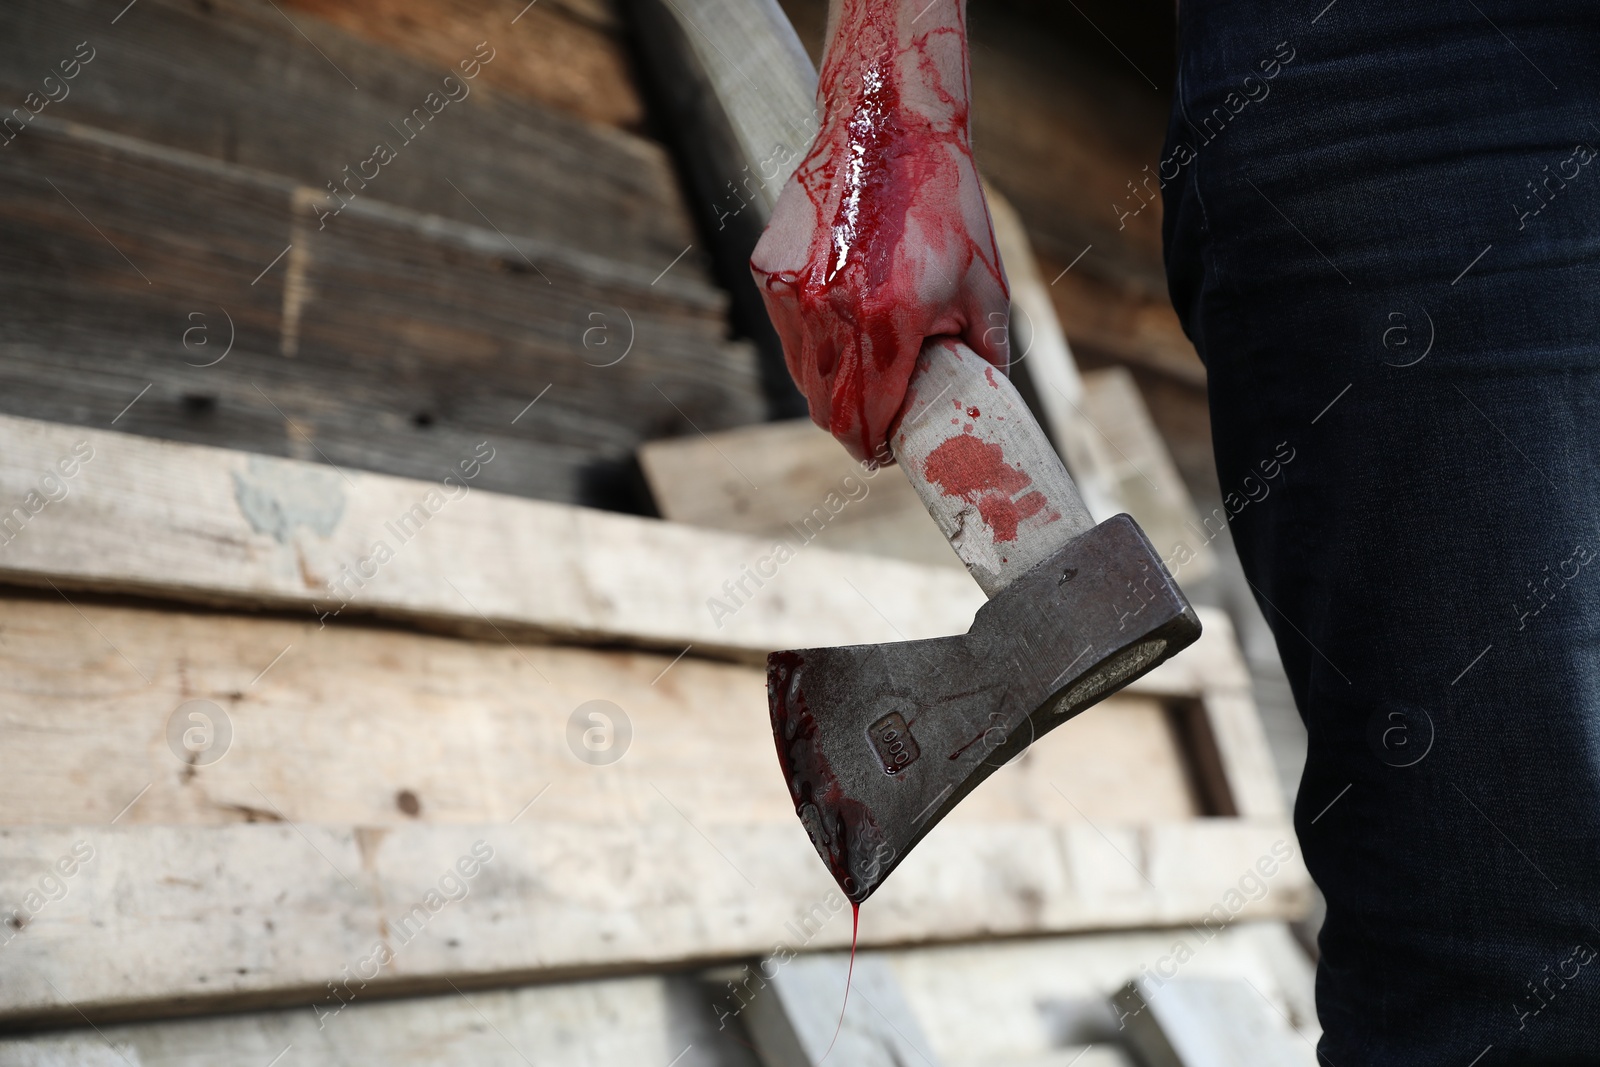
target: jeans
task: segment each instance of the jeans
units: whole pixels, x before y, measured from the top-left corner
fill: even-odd
[[[1600,7],[1573,2],[1185,0],[1180,9],[1179,79],[1166,147],[1155,180],[1163,196],[1169,293],[1208,371],[1215,457],[1231,531],[1259,605],[1271,625],[1310,741],[1294,819],[1309,869],[1328,901],[1317,976],[1321,1062],[1338,1067],[1600,1064],[1600,312]]]

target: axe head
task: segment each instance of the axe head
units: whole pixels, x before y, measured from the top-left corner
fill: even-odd
[[[995,595],[977,614],[968,634],[927,640],[774,652],[768,658],[769,705],[778,755],[799,818],[844,893],[856,904],[867,898],[918,842],[971,790],[1043,734],[1150,670],[1198,638],[1199,620],[1136,523],[1120,514],[1081,534]]]

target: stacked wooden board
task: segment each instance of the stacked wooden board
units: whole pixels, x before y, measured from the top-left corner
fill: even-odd
[[[0,419],[0,502],[15,502],[0,559],[15,589],[4,598],[5,750],[26,757],[5,775],[0,899],[18,902],[0,974],[0,1026],[56,1026],[274,1006],[315,1020],[347,1001],[664,968],[848,944],[841,904],[793,815],[770,753],[762,670],[738,661],[787,645],[924,636],[964,629],[982,596],[961,572],[808,549],[719,633],[705,603],[766,541],[467,490],[303,463],[27,420]],[[1297,857],[1235,908],[1228,891],[1291,835],[1225,621],[1208,613],[1206,639],[1120,697],[1066,725],[984,786],[914,853],[863,913],[863,946],[1293,916],[1308,888]],[[342,607],[321,582],[348,567],[365,579]],[[439,506],[403,543],[396,522]],[[600,758],[584,738],[600,728]]]

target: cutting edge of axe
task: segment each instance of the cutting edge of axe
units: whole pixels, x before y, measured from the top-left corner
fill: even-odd
[[[912,849],[960,800],[1044,733],[1127,685],[1199,638],[1200,622],[1145,534],[1127,514],[1094,524],[1062,462],[1008,378],[959,341],[936,337],[923,347],[891,443],[896,459],[941,530],[989,598],[966,634],[925,640],[773,652],[768,658],[768,698],[778,756],[798,816],[841,889],[856,904],[867,898]]]

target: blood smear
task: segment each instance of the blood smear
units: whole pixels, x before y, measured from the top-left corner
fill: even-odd
[[[959,497],[976,505],[982,518],[992,531],[995,543],[1015,541],[1020,522],[1039,514],[1049,502],[1041,492],[1033,490],[1014,500],[1013,495],[1030,487],[1029,476],[1004,461],[1002,446],[965,433],[948,439],[934,449],[926,461],[924,473],[928,480],[939,485],[944,495]]]

